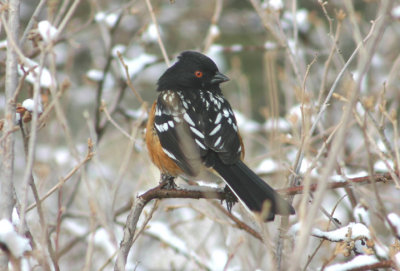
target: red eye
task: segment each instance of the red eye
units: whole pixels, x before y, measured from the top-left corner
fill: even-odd
[[[199,71],[195,71],[194,73],[197,78],[201,78],[203,76],[203,72]]]

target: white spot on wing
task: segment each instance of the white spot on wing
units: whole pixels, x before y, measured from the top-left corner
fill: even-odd
[[[216,141],[215,140],[214,147],[216,147],[221,141],[221,137],[220,135]]]
[[[214,123],[217,124],[221,121],[222,115],[223,114],[219,113],[218,114],[216,118]]]
[[[163,127],[164,131],[167,131],[168,129],[168,123],[163,123]]]
[[[175,154],[173,154],[164,148],[162,148],[165,154],[172,159],[177,160],[175,156],[173,155]]]
[[[174,122],[171,120],[170,121],[169,119],[168,124],[172,129],[174,126]]]
[[[161,125],[155,124],[155,128],[160,132],[164,132],[163,126]]]
[[[229,112],[225,107],[223,110],[223,113],[225,117],[229,117]]]
[[[220,129],[221,128],[221,124],[218,124],[210,133],[209,135],[211,136],[216,134]]]
[[[197,135],[198,137],[203,138],[204,138],[204,135],[198,130],[194,127],[192,126],[190,126],[191,131]]]
[[[195,141],[202,149],[206,150],[207,149],[205,145],[204,147],[204,143],[203,145],[198,139],[195,139]]]
[[[187,121],[189,125],[194,126],[196,125],[194,123],[188,114],[186,113],[184,113],[184,116],[183,116],[186,121],[186,123]]]

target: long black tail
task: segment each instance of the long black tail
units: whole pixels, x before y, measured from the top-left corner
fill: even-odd
[[[269,205],[269,213],[266,220],[273,220],[275,214],[285,215],[294,214],[295,212],[294,208],[285,200],[271,187],[266,183],[241,161],[239,161],[230,165],[224,164],[218,157],[212,166],[222,177],[231,189],[247,206],[251,211],[261,212],[265,201],[268,201]]]

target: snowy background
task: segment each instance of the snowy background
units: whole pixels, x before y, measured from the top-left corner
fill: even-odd
[[[18,70],[20,77],[15,130],[14,183],[17,203],[11,220],[0,220],[0,242],[14,269],[31,270],[113,270],[128,213],[137,196],[158,184],[159,174],[149,160],[143,139],[148,108],[156,97],[156,81],[167,67],[166,58],[173,63],[180,52],[189,49],[205,52],[231,80],[222,85],[223,92],[234,108],[246,149],[246,163],[275,188],[287,193],[292,185],[303,185],[307,192],[311,184],[343,183],[341,188],[333,189],[329,187],[310,193],[297,193],[292,200],[297,213],[285,220],[278,217],[272,223],[260,223],[239,204],[234,205],[232,214],[258,233],[260,239],[241,228],[217,206],[220,202],[203,199],[167,199],[147,204],[140,217],[134,242],[127,261],[125,270],[369,270],[370,266],[400,268],[400,206],[398,169],[400,164],[398,121],[400,94],[400,3],[396,1],[243,1],[239,0],[213,1],[47,1],[32,0],[20,2],[20,35],[21,41]],[[6,28],[0,25],[0,57],[4,63],[11,45],[6,42]],[[367,184],[381,173],[387,173],[388,181]],[[4,118],[5,93],[0,91],[0,117]],[[40,199],[40,209],[29,184],[31,176]],[[35,148],[30,159],[25,145],[31,143]],[[1,85],[4,90],[5,66],[1,65]],[[349,181],[364,177],[363,182],[349,186]],[[36,123],[38,130],[32,138],[32,126]],[[188,185],[181,179],[178,185]],[[36,112],[39,120],[33,122]]]

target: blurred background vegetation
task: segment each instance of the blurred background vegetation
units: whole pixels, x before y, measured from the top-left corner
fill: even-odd
[[[174,61],[183,50],[197,50],[208,54],[231,80],[222,85],[223,92],[238,114],[239,127],[245,139],[247,163],[276,188],[289,187],[292,176],[300,176],[299,184],[308,179],[316,183],[398,170],[398,137],[400,40],[400,5],[397,1],[349,0],[321,1],[247,1],[237,0],[197,1],[193,0],[113,1],[32,0],[20,2],[20,38],[29,24],[33,23],[20,47],[25,57],[50,73],[38,83],[38,76],[23,82],[17,98],[19,105],[38,91],[45,112],[40,116],[33,162],[32,176],[42,198],[56,184],[58,189],[42,202],[45,224],[39,221],[40,211],[29,209],[26,217],[35,252],[21,260],[24,270],[112,270],[129,208],[139,194],[158,184],[160,174],[150,163],[143,141],[146,111],[156,97],[156,81],[167,67],[158,41],[160,37],[170,60]],[[279,218],[273,223],[258,225],[238,203],[234,208],[234,214],[263,234],[264,243],[242,230],[208,200],[168,199],[146,207],[139,224],[149,223],[133,245],[127,265],[128,270],[283,270],[292,264],[290,256],[296,240],[293,236],[279,237],[279,228],[285,225],[289,227],[303,219],[307,210],[299,209],[303,196],[297,195],[293,203],[298,213],[285,224]],[[353,211],[360,202],[368,208],[377,240],[389,248],[397,239],[384,223],[385,217],[374,189],[360,185],[355,189],[345,188],[327,191],[322,205],[343,225],[356,221]],[[309,237],[309,243],[297,264],[299,269],[316,270],[328,264],[350,260],[356,254],[346,255],[331,241],[319,246],[320,238]],[[28,207],[36,201],[23,183],[27,162],[24,147],[32,130],[30,121],[20,125],[28,136],[24,139],[19,131],[15,132],[15,188],[18,200],[28,196]],[[344,109],[354,91],[358,91],[347,133],[329,180],[320,179],[331,150],[331,139],[343,117]],[[399,214],[399,197],[393,183],[378,186],[386,211]],[[318,212],[313,225],[324,230],[335,228],[327,217]],[[320,119],[316,118],[335,80],[339,82]],[[379,33],[368,34],[382,20],[385,26],[375,48],[369,47]],[[45,41],[50,28],[57,28],[66,23],[56,40]],[[87,153],[88,137],[94,142],[94,157],[80,165]],[[296,155],[301,148],[304,155],[300,171],[296,172]],[[130,73],[133,88],[128,84],[118,51]],[[362,70],[368,66],[359,89],[355,88]],[[5,83],[5,65],[0,66],[2,90]],[[5,62],[7,46],[1,44],[0,58]],[[0,91],[0,109],[2,113],[6,98]],[[153,21],[148,3],[152,5],[157,24]],[[355,57],[344,70],[345,64],[357,49]],[[39,27],[42,21],[48,21],[52,27]],[[317,119],[317,130],[310,132],[310,128]],[[4,41],[7,37],[2,28],[0,39]],[[357,48],[367,36],[366,46]],[[283,240],[284,246],[277,249],[277,243]],[[25,65],[20,77],[30,68]],[[143,218],[151,213],[150,223]],[[60,104],[53,105],[56,96]]]

